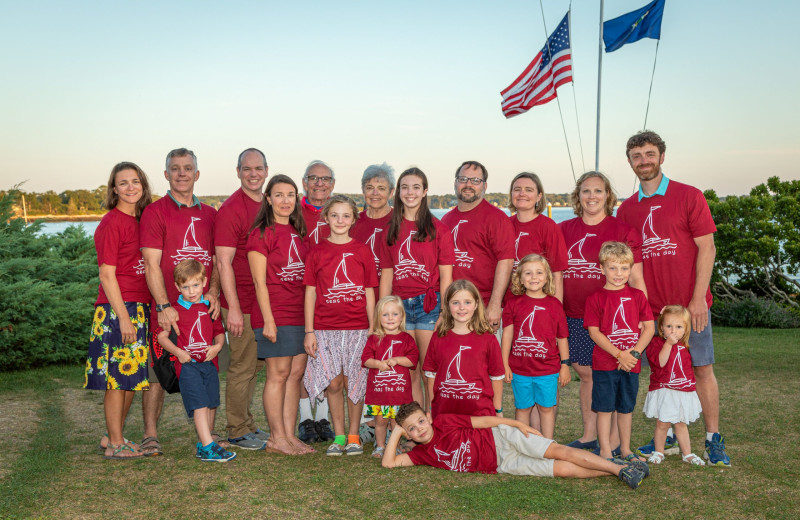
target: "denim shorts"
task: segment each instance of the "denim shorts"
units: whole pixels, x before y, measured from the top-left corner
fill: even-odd
[[[220,403],[220,388],[217,370],[212,361],[198,363],[194,362],[182,364],[179,381],[180,391],[185,409],[189,417],[193,417],[194,410],[206,407],[212,409],[217,408]]]
[[[558,381],[559,373],[541,376],[527,376],[514,374],[511,383],[514,396],[515,408],[520,409],[526,409],[532,407],[535,403],[542,407],[551,407],[557,405],[557,399]]]
[[[592,392],[592,411],[604,413],[616,412],[624,414],[633,413],[636,403],[639,385],[639,373],[635,373],[618,370],[603,371],[599,370],[592,370],[593,387]]]
[[[425,297],[424,293],[414,297],[403,300],[403,304],[406,315],[406,330],[425,330],[434,331],[435,324],[439,317],[441,306],[441,300],[440,293],[436,292],[436,307],[429,313],[424,313],[423,306]]]

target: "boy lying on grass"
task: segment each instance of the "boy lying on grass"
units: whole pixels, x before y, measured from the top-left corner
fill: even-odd
[[[589,452],[557,444],[554,440],[543,438],[538,431],[519,421],[491,416],[470,416],[447,414],[439,415],[433,425],[417,402],[402,405],[396,416],[396,423],[382,459],[382,465],[389,468],[402,466],[427,465],[458,472],[502,473],[548,477],[586,478],[615,475],[635,490],[649,473],[646,463],[639,461],[628,463],[607,460]],[[402,435],[412,440],[418,445],[407,454],[396,455],[397,446]]]

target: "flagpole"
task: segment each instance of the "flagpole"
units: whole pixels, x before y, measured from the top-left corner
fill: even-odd
[[[600,7],[599,30],[598,57],[598,73],[597,96],[596,136],[595,171],[599,171],[600,136],[600,120],[601,98],[602,57],[603,51],[603,9],[604,1],[600,0]]]

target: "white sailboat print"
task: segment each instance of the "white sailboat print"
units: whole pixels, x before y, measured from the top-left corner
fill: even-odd
[[[446,369],[445,379],[440,386],[440,395],[446,395],[450,393],[461,394],[476,394],[482,392],[482,389],[477,387],[476,383],[470,383],[465,380],[460,372],[462,351],[471,349],[471,347],[461,345],[458,352],[453,358]]]
[[[662,207],[660,206],[652,206],[648,215],[643,224],[642,230],[643,246],[644,253],[653,250],[658,250],[675,249],[677,244],[672,244],[669,238],[663,239],[653,230],[653,211]]]
[[[369,239],[366,241],[366,245],[368,245],[373,255],[374,260],[377,266],[379,259],[375,251],[375,240],[377,234],[384,230],[380,228],[374,228],[373,232]]]
[[[209,313],[203,312],[198,312],[198,316],[190,331],[186,350],[191,353],[204,352],[209,344],[204,337],[202,329],[201,320],[202,317],[207,315]]]
[[[346,259],[354,254],[352,253],[343,253],[342,258],[335,271],[333,278],[333,284],[328,290],[325,295],[326,298],[338,298],[348,296],[356,296],[364,293],[363,286],[354,284],[347,275],[347,264]]]
[[[309,240],[315,245],[319,244],[320,240],[320,228],[327,225],[327,223],[318,220],[314,229],[308,236]]]
[[[680,389],[691,387],[692,381],[687,377],[683,366],[681,352],[686,349],[684,346],[676,345],[677,351],[671,367],[670,378],[665,386],[669,388]]]
[[[389,370],[377,373],[375,377],[376,382],[376,386],[392,385],[405,382],[403,376],[396,371],[394,367],[390,367]],[[385,361],[393,357],[393,348],[395,344],[402,344],[403,341],[391,340],[389,347],[380,360]]]
[[[530,233],[520,231],[515,241],[515,260],[513,266],[512,272],[516,270],[520,260],[520,258],[518,250],[520,241],[523,236],[528,236]]]
[[[196,259],[205,265],[212,260],[207,251],[200,246],[197,239],[195,231],[195,222],[202,220],[198,217],[191,217],[191,221],[185,232],[181,248],[177,250],[175,255],[172,255],[175,265],[180,262],[186,259]]]
[[[568,264],[569,266],[567,270],[572,272],[601,273],[601,271],[596,262],[587,261],[583,253],[582,249],[587,238],[597,236],[596,234],[586,233],[586,235],[581,239],[575,242],[568,250]]]
[[[395,267],[394,274],[395,278],[402,279],[409,275],[416,274],[421,276],[426,282],[429,276],[423,265],[420,265],[413,256],[411,252],[411,244],[412,238],[416,233],[416,231],[411,231],[406,239],[401,244],[398,251],[398,262]]]
[[[468,256],[468,252],[460,249],[458,245],[458,239],[459,229],[462,224],[469,221],[463,219],[458,222],[458,224],[453,228],[452,232],[454,243],[455,256],[457,262],[463,262],[471,264],[474,258]]]
[[[533,310],[524,320],[520,327],[519,334],[515,340],[514,345],[514,350],[531,350],[535,352],[543,354],[546,353],[546,347],[544,346],[544,342],[537,339],[533,331],[533,326],[535,314],[537,310],[545,310],[545,307],[534,306]]]
[[[287,263],[278,274],[278,277],[283,281],[291,281],[299,278],[302,279],[305,267],[304,263],[301,259],[297,248],[297,244],[295,239],[299,238],[299,235],[292,233],[290,236],[290,245],[287,257]]]
[[[632,301],[631,297],[620,297],[620,302],[615,312],[612,322],[612,332],[608,335],[608,339],[620,350],[626,350],[633,347],[638,339],[639,333],[631,328],[626,319],[624,307],[625,302]]]
[[[447,452],[434,447],[434,450],[437,456],[438,461],[444,463],[446,467],[452,471],[459,472],[464,472],[466,468],[463,463],[464,454],[470,450],[470,441],[466,441],[461,443],[457,449],[450,453]]]

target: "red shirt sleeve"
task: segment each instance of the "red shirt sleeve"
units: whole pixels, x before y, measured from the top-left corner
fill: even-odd
[[[490,333],[486,333],[489,337],[487,344],[487,363],[488,373],[490,377],[498,377],[506,374],[502,358],[500,346],[495,335]]]
[[[601,316],[600,318],[601,307],[599,304],[599,293],[594,293],[587,298],[585,308],[583,321],[584,320],[583,326],[587,329],[591,326],[600,327],[601,323]]]

